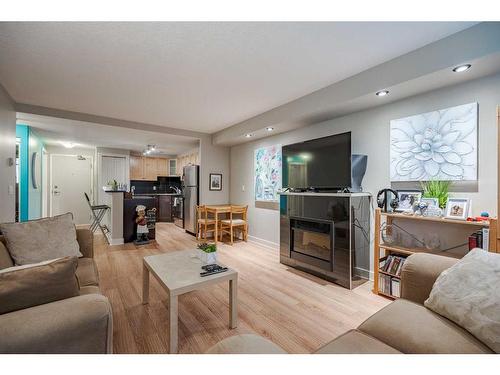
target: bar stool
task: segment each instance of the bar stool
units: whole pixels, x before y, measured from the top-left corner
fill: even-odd
[[[84,195],[87,202],[91,211],[93,217],[93,221],[91,225],[90,224],[90,229],[93,233],[99,228],[104,236],[109,245],[109,241],[106,234],[110,232],[107,226],[100,223],[106,212],[111,208],[107,205],[92,205],[90,201],[89,197],[85,191]]]

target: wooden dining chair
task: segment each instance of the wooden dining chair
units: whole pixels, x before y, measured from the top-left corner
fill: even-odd
[[[220,235],[220,241],[222,241],[222,237],[223,233],[228,233],[230,236],[230,242],[232,246],[234,242],[234,232],[237,230],[241,231],[242,235],[242,239],[246,242],[248,238],[248,227],[247,214],[248,206],[242,206],[232,205],[229,214],[229,219],[220,220],[220,227],[219,231]]]
[[[207,240],[207,233],[212,232],[215,234],[216,221],[214,217],[210,217],[209,213],[207,210],[206,206],[202,205],[200,206],[196,206],[197,226],[196,240]]]

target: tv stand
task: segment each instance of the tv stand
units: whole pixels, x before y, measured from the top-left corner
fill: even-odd
[[[370,260],[370,219],[371,195],[367,193],[316,192],[308,191],[306,192],[292,192],[280,193],[280,262],[287,265],[315,275],[351,289],[367,281],[369,276]]]

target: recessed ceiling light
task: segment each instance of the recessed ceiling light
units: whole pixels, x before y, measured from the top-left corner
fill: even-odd
[[[272,127],[266,127],[266,130],[269,132],[273,131],[275,129]]]
[[[248,133],[244,135],[246,136],[244,137],[249,138],[253,136],[253,134],[249,133]]]
[[[65,147],[66,148],[70,148],[68,149],[75,147],[75,144],[71,142],[60,141],[59,143]]]
[[[458,73],[463,72],[471,68],[471,64],[465,64],[456,67],[452,69],[454,73],[455,72]]]
[[[381,97],[385,96],[389,94],[389,91],[387,90],[382,90],[377,92],[376,91],[376,95],[380,97]]]

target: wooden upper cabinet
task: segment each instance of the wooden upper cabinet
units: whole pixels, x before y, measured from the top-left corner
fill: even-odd
[[[158,158],[130,155],[130,180],[157,180],[157,176],[167,176],[179,174],[177,171],[177,159]]]
[[[131,155],[130,158],[130,179],[133,180],[137,180],[144,179],[144,158],[140,156],[135,156]]]
[[[168,162],[168,174],[171,175],[177,175],[177,160],[175,159],[169,159]]]
[[[169,160],[165,158],[158,158],[157,161],[157,176],[169,176],[168,165]]]
[[[144,160],[144,179],[147,180],[156,180],[157,178],[157,160],[158,159],[154,158],[145,157]]]

